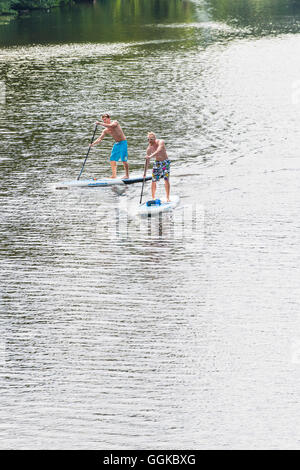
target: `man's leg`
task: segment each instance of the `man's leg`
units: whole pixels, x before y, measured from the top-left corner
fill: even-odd
[[[110,161],[112,172],[112,178],[116,178],[117,176],[117,165],[116,161]]]
[[[151,185],[152,195],[152,199],[155,199],[156,187],[156,182],[152,181],[152,187]]]
[[[122,177],[128,179],[129,177],[129,166],[128,162],[123,162],[123,164],[125,171],[125,175],[126,176]]]
[[[165,179],[164,181],[165,185],[165,187],[167,202],[171,201],[170,200],[170,185],[169,180]]]

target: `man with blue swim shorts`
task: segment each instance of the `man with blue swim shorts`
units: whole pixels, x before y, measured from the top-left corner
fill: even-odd
[[[161,139],[156,139],[155,133],[151,132],[148,134],[148,138],[149,146],[148,144],[146,159],[148,163],[152,157],[155,157],[155,161],[153,165],[152,176],[152,199],[155,199],[156,188],[156,184],[159,179],[162,178],[164,179],[166,195],[167,202],[171,201],[170,200],[170,184],[169,180],[170,174],[170,161],[167,154],[164,141]]]
[[[122,160],[125,171],[125,175],[123,179],[129,178],[128,152],[127,147],[127,141],[125,136],[121,127],[117,121],[111,121],[109,114],[103,114],[102,117],[102,122],[97,121],[96,124],[104,127],[105,128],[99,138],[94,141],[90,146],[92,147],[97,144],[101,142],[106,135],[111,135],[115,141],[110,157],[110,161],[112,172],[112,178],[117,178],[117,161]]]

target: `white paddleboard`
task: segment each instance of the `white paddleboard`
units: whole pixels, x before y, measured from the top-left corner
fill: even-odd
[[[175,195],[170,198],[170,202],[167,202],[162,200],[160,205],[153,205],[147,206],[147,202],[141,204],[138,210],[139,215],[152,215],[170,211],[176,208],[179,204],[180,200],[179,196]]]
[[[56,189],[83,188],[85,187],[88,188],[102,187],[115,186],[123,186],[131,184],[139,183],[143,183],[143,176],[131,176],[127,179],[115,178],[107,178],[95,179],[91,178],[87,179],[74,180],[57,183],[55,186]],[[148,181],[153,177],[149,176],[145,178],[145,181]]]

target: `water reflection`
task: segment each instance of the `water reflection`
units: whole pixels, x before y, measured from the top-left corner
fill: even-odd
[[[300,4],[295,0],[263,0],[259,2],[252,0],[239,1],[229,0],[184,1],[180,0],[129,0],[125,2],[120,0],[98,0],[92,3],[75,5],[46,12],[34,12],[16,19],[7,24],[0,24],[0,46],[39,44],[83,43],[105,43],[128,42],[153,40],[154,35],[156,40],[179,39],[185,39],[193,42],[191,35],[196,34],[195,40],[200,40],[199,35],[202,29],[202,41],[210,43],[213,38],[210,37],[211,31],[217,30],[220,34],[224,28],[236,35],[246,35],[250,32],[257,35],[266,34],[272,34],[278,31],[279,26],[283,32],[294,32],[299,31]],[[276,29],[272,28],[276,21]]]
[[[270,22],[276,22],[276,31],[279,25],[287,21],[291,27],[294,20],[300,13],[300,6],[298,0],[263,0],[258,2],[255,0],[246,0],[242,1],[230,0],[206,0],[205,4],[209,10],[213,18],[217,21],[234,22],[241,26],[250,25],[255,25],[258,27],[262,24],[267,27],[269,25],[271,31],[272,23]]]
[[[0,46],[17,45],[23,44],[70,43],[99,42],[103,43],[130,42],[141,40],[153,39],[152,30],[145,30],[144,25],[148,23],[154,24],[163,20],[167,22],[190,21],[194,10],[193,4],[179,0],[129,0],[125,1],[115,0],[100,0],[93,3],[81,4],[49,11],[47,14],[43,12],[33,12],[28,16],[19,18],[6,25],[0,26]],[[162,31],[158,31],[154,39],[165,38],[169,35]]]

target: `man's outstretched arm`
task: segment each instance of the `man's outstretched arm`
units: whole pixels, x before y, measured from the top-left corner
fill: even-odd
[[[164,141],[162,140],[160,140],[157,150],[152,153],[147,149],[147,153],[146,158],[150,160],[151,158],[156,156],[164,147]]]
[[[106,129],[104,129],[100,136],[91,144],[90,143],[90,147],[92,147],[97,144],[101,142],[107,133]]]

